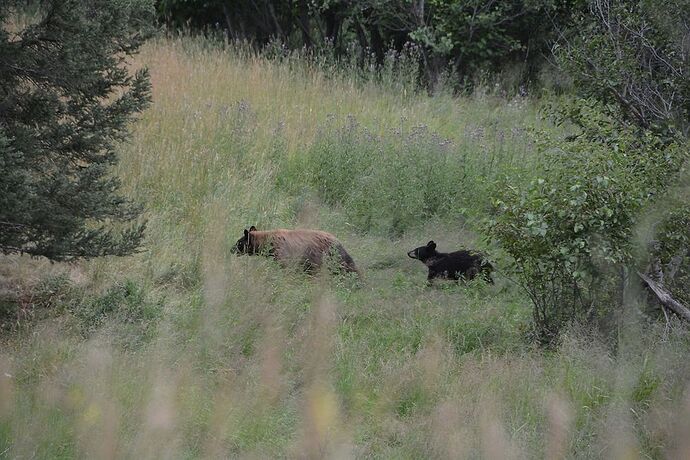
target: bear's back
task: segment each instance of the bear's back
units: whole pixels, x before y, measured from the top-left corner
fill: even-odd
[[[324,231],[308,229],[274,229],[276,230],[256,231],[252,233],[261,247],[270,245],[276,258],[283,261],[287,261],[291,259],[306,259],[310,262],[319,265],[324,254],[329,252],[332,246],[340,244],[334,235]]]

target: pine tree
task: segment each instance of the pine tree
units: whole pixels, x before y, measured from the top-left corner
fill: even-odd
[[[150,82],[147,70],[129,71],[128,61],[151,32],[155,18],[151,0],[44,0],[36,17],[25,26],[17,26],[18,2],[2,0],[0,4],[0,253],[23,253],[61,261],[100,256],[130,254],[140,247],[145,225],[139,220],[141,207],[118,194],[120,183],[109,170],[117,162],[116,145],[127,137],[127,129],[134,116],[146,108],[150,101]]]

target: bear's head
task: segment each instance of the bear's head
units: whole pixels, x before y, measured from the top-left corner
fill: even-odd
[[[233,253],[242,254],[253,254],[254,250],[254,246],[252,243],[252,237],[251,233],[257,230],[255,226],[251,226],[248,230],[246,228],[242,237],[238,239],[236,244],[232,251]]]
[[[437,256],[436,248],[436,244],[433,240],[428,242],[426,246],[422,246],[408,252],[408,256],[414,259],[417,259],[423,262],[430,258]]]

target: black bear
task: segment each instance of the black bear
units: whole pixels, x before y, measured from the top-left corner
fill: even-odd
[[[428,268],[428,281],[430,282],[435,278],[441,278],[457,280],[461,277],[468,280],[472,279],[479,273],[488,283],[493,284],[493,280],[491,277],[492,265],[483,258],[481,254],[475,252],[463,250],[450,253],[441,253],[436,251],[436,243],[430,240],[426,246],[422,246],[408,252],[408,257],[422,261]]]
[[[243,237],[239,239],[233,249],[234,253],[254,255],[255,254],[265,254],[273,257],[284,266],[293,263],[301,264],[307,271],[313,271],[322,265],[324,257],[333,253],[338,259],[340,267],[343,271],[359,273],[354,261],[334,235],[323,231],[306,229],[299,229],[293,230],[281,229],[258,231],[254,225],[249,230],[245,229]]]

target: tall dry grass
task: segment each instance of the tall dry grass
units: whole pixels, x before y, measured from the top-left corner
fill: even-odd
[[[19,258],[2,258],[3,275],[35,316],[6,329],[0,359],[0,456],[11,458],[170,458],[269,457],[497,458],[687,458],[689,346],[686,330],[675,322],[667,329],[635,316],[638,310],[631,304],[615,351],[580,330],[568,332],[558,350],[536,350],[523,338],[529,325],[529,304],[522,294],[499,274],[495,288],[479,282],[425,286],[425,268],[404,255],[410,249],[433,238],[442,249],[483,245],[477,230],[493,177],[529,167],[535,159],[525,129],[542,124],[531,101],[507,101],[484,95],[470,98],[430,97],[311,69],[297,59],[272,62],[238,49],[225,49],[195,39],[161,39],[146,46],[137,63],[151,68],[155,103],[135,126],[131,142],[122,146],[118,170],[128,194],[146,203],[149,226],[145,252],[123,259],[107,258],[71,266],[52,266]],[[361,216],[366,202],[343,199],[328,204],[312,176],[299,174],[303,158],[331,158],[334,172],[345,171],[354,157],[376,155],[379,140],[393,153],[367,165],[369,173],[395,174],[402,161],[394,153],[407,151],[406,169],[424,156],[425,148],[409,149],[404,133],[421,126],[450,145],[444,161],[463,165],[462,190],[446,214],[423,216],[391,234],[389,227],[350,222],[350,216]],[[253,224],[261,228],[302,226],[317,227],[336,233],[366,275],[363,282],[323,275],[312,279],[259,257],[236,257],[228,251],[243,229]],[[338,132],[353,119],[361,129],[355,142],[344,142]],[[374,181],[352,185],[372,194],[386,191]],[[418,191],[402,185],[398,199],[403,204]],[[324,177],[324,190],[336,190],[337,177]]]

